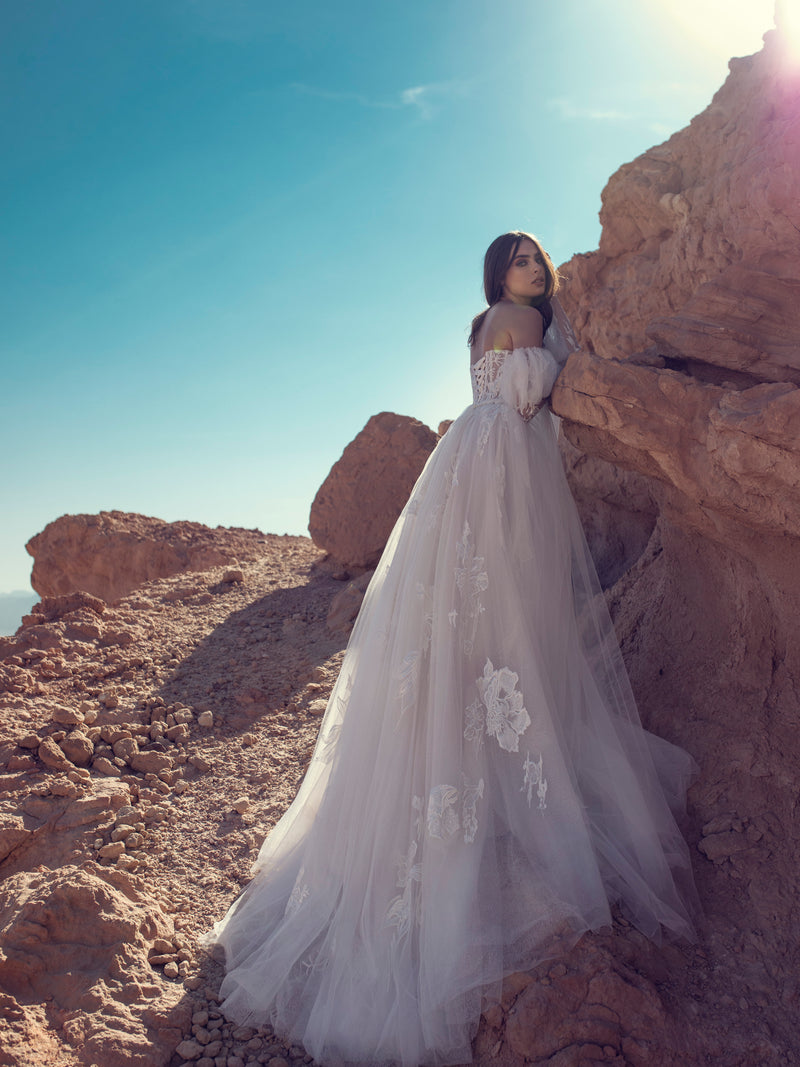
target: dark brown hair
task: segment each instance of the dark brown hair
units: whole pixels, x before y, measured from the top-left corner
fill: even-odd
[[[549,326],[553,316],[550,300],[557,290],[559,281],[558,274],[549,256],[537,238],[531,234],[523,231],[509,231],[496,238],[488,248],[484,258],[484,291],[488,307],[473,318],[468,344],[473,345],[489,309],[501,300],[503,293],[503,284],[505,277],[522,241],[526,239],[530,240],[542,256],[546,277],[546,284],[544,294],[534,302],[534,306],[542,313],[545,331]]]

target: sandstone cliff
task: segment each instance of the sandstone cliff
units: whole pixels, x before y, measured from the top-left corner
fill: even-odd
[[[702,1023],[691,1040],[717,1063],[782,1063],[782,1048],[796,1047],[798,949],[792,932],[800,880],[795,812],[800,703],[800,311],[798,299],[800,210],[800,75],[787,65],[780,37],[768,33],[762,53],[732,62],[730,76],[709,107],[684,130],[615,173],[604,192],[600,249],[564,264],[567,304],[584,349],[570,360],[554,394],[554,409],[563,417],[570,474],[591,538],[607,572],[616,624],[646,724],[692,751],[701,767],[690,797],[693,834],[698,840],[697,874],[706,909],[703,949],[717,978],[713,986],[693,968],[673,976],[695,1000]],[[739,1010],[726,1035],[716,1025],[731,1008]]]

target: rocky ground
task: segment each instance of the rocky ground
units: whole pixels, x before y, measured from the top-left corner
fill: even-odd
[[[302,1048],[285,1046],[271,1031],[230,1025],[219,1011],[220,964],[198,947],[198,939],[224,912],[244,884],[261,841],[292,800],[307,764],[360,594],[306,538],[268,536],[260,559],[152,581],[111,607],[86,593],[44,598],[14,637],[0,641],[3,739],[0,749],[0,943],[0,1063],[12,1065],[193,1065],[211,1067],[312,1062]],[[775,988],[760,993],[725,974],[745,946],[704,944],[655,947],[622,922],[611,933],[587,937],[562,959],[506,981],[501,1002],[488,1004],[474,1048],[477,1065],[575,1067],[582,1064],[794,1064],[787,1014],[796,992],[787,985],[785,1004],[770,1003]],[[721,828],[727,836],[756,841],[759,827]],[[719,989],[714,970],[726,975]]]
[[[196,938],[221,916],[247,879],[250,864],[264,836],[292,800],[313,748],[318,722],[346,640],[325,625],[331,600],[343,587],[320,562],[322,554],[305,538],[268,537],[264,557],[248,564],[157,580],[129,595],[113,609],[87,594],[47,598],[16,637],[3,641],[0,856],[2,860],[0,993],[0,1063],[29,1064],[34,1053],[47,1063],[148,1064],[175,1062],[227,1063],[302,1059],[305,1053],[284,1048],[266,1032],[239,1031],[222,1021],[214,996],[221,974],[212,960],[197,953]]]

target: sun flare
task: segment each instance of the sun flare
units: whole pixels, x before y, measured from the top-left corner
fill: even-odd
[[[783,39],[788,53],[789,58],[793,65],[800,66],[800,0],[776,0],[775,15],[775,21]]]
[[[658,9],[661,17],[672,23],[689,44],[706,52],[710,59],[723,59],[750,54],[759,50],[762,45],[762,36],[774,26],[775,0],[714,0],[670,0]],[[787,5],[797,9],[800,0],[786,0]]]

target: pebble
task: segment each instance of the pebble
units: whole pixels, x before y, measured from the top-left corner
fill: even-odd
[[[242,815],[251,809],[251,803],[250,799],[244,796],[241,796],[234,801],[233,808],[238,814]]]
[[[104,845],[97,851],[100,857],[108,859],[114,859],[120,856],[125,850],[125,843],[122,841],[116,841]]]
[[[197,720],[199,726],[206,728],[210,728],[213,727],[214,721],[213,711],[205,710],[200,713]]]
[[[170,961],[164,967],[164,976],[170,979],[176,979],[179,975],[179,965],[173,961]]]
[[[175,1051],[177,1055],[181,1056],[184,1060],[197,1060],[203,1053],[203,1047],[197,1042],[193,1040],[183,1040],[177,1047]]]

